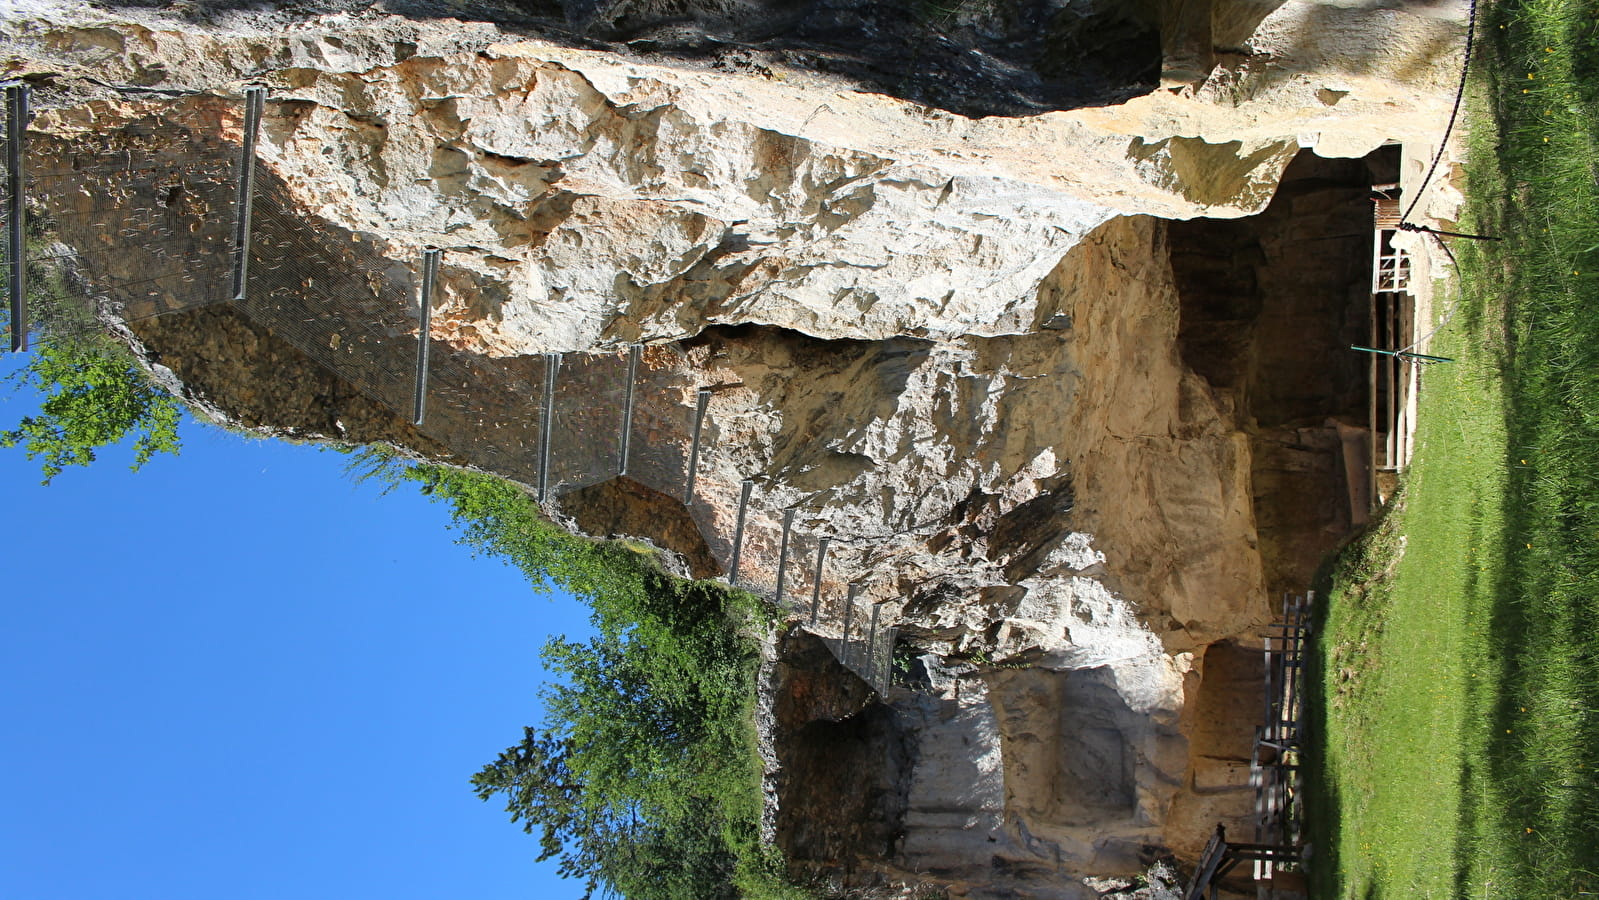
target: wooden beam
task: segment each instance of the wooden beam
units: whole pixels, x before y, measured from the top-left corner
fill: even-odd
[[[1215,831],[1207,843],[1196,866],[1195,875],[1184,895],[1184,900],[1203,900],[1204,893],[1222,862],[1228,849],[1224,825],[1218,824]]]

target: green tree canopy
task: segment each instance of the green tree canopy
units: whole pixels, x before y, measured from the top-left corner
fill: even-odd
[[[85,466],[95,461],[99,449],[133,437],[135,471],[160,452],[177,454],[182,405],[154,382],[130,349],[96,322],[94,297],[75,286],[64,267],[65,247],[48,238],[49,223],[39,218],[29,218],[28,308],[32,321],[32,354],[27,364],[11,376],[13,386],[31,388],[43,397],[38,415],[25,417],[15,428],[0,431],[0,447],[22,447],[31,459],[39,460],[46,485],[69,466]],[[0,313],[10,334],[9,307]]]
[[[134,470],[138,469],[159,452],[177,453],[179,446],[178,427],[182,409],[174,397],[152,384],[126,347],[105,335],[96,333],[46,341],[37,346],[29,363],[14,376],[21,384],[33,387],[44,397],[39,414],[23,418],[15,428],[0,432],[0,447],[23,447],[31,459],[39,459],[46,485],[68,466],[91,464],[100,449],[134,435]]]
[[[547,522],[521,488],[489,476],[437,466],[406,467],[391,456],[367,452],[356,465],[367,474],[417,481],[427,495],[450,502],[467,544],[519,565],[537,585],[548,579],[590,602],[597,636],[582,643],[556,636],[544,645],[541,656],[555,678],[544,693],[544,720],[470,780],[481,799],[502,798],[513,821],[540,838],[541,859],[557,858],[562,874],[584,881],[588,896],[621,896],[642,900],[716,900],[746,896],[799,896],[783,881],[780,856],[760,841],[762,768],[753,723],[759,650],[753,631],[773,625],[771,611],[755,596],[715,583],[677,580],[627,544],[580,539]]]

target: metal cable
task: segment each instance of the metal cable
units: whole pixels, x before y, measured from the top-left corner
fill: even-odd
[[[1401,218],[1401,227],[1408,221],[1440,163],[1445,152],[1463,102],[1472,55],[1477,14],[1477,0],[1470,0],[1467,34],[1462,63],[1457,89],[1448,122],[1437,152],[1422,181]]]

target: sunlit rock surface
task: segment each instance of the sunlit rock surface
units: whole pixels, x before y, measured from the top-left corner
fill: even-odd
[[[1356,158],[1401,141],[1392,176],[1414,186],[1447,118],[1463,30],[1462,3],[1386,8],[1336,2],[1018,4],[1014,20],[981,3],[944,18],[872,12],[868,3],[721,3],[521,3],[487,14],[447,5],[330,4],[320,17],[191,3],[188,23],[150,11],[69,11],[4,23],[8,65],[41,85],[39,130],[113,129],[185,94],[271,88],[259,159],[330,240],[358,244],[409,278],[424,247],[446,251],[432,334],[475,362],[474,412],[423,434],[319,369],[311,359],[223,305],[133,324],[148,354],[218,416],[291,434],[399,441],[421,454],[532,480],[529,468],[476,452],[476,430],[532,419],[537,398],[517,394],[541,352],[568,353],[570,372],[599,372],[628,343],[645,344],[638,396],[650,437],[628,478],[574,477],[549,501],[550,514],[591,533],[650,539],[695,577],[726,573],[742,480],[756,480],[742,570],[773,577],[781,509],[795,508],[798,533],[833,537],[824,589],[836,598],[851,580],[899,633],[911,683],[878,696],[801,631],[774,648],[764,724],[772,757],[772,832],[804,876],[846,886],[934,882],[969,897],[1090,897],[1082,876],[1130,874],[1168,851],[1190,859],[1216,822],[1247,823],[1252,797],[1240,772],[1262,697],[1255,633],[1271,617],[1269,593],[1290,587],[1350,522],[1320,431],[1359,399],[1325,392],[1283,401],[1283,384],[1311,384],[1339,366],[1360,284],[1363,169],[1327,167],[1307,155]],[[681,502],[696,389],[712,386],[693,504]],[[598,418],[615,415],[620,382],[586,374],[573,381]],[[568,461],[594,451],[591,440],[559,439],[551,452]],[[935,79],[893,55],[921,40]],[[834,605],[814,630],[835,637],[844,626]],[[1294,229],[1313,211],[1337,208],[1322,226]],[[1446,182],[1422,209],[1448,212]],[[1202,217],[1252,222],[1224,234]]]

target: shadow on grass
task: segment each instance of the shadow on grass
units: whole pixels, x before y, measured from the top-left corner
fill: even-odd
[[[1326,645],[1328,611],[1332,594],[1334,564],[1328,561],[1321,566],[1313,580],[1313,587],[1319,600],[1312,609],[1309,664],[1303,669],[1306,685],[1304,696],[1304,789],[1305,838],[1312,850],[1306,866],[1314,897],[1332,897],[1341,868],[1340,851],[1342,831],[1340,814],[1341,796],[1336,780],[1328,769],[1327,739],[1329,686],[1326,677],[1326,660],[1331,657],[1331,648]]]
[[[1498,139],[1486,161],[1474,160],[1471,191],[1476,222],[1503,236],[1504,243],[1469,254],[1462,314],[1476,336],[1503,337],[1499,359],[1505,399],[1506,483],[1501,509],[1505,535],[1481,584],[1470,584],[1467,607],[1489,630],[1477,646],[1479,672],[1468,702],[1468,729],[1455,869],[1458,894],[1474,893],[1491,875],[1497,895],[1523,897],[1569,897],[1593,888],[1599,851],[1599,613],[1599,336],[1599,307],[1593,302],[1592,253],[1599,243],[1599,217],[1572,173],[1571,151],[1561,149],[1560,102],[1583,92],[1590,103],[1599,81],[1552,88],[1568,55],[1577,74],[1599,72],[1599,22],[1583,15],[1496,3],[1487,8],[1483,68]],[[1592,153],[1592,124],[1576,144],[1578,160]]]
[[[1340,550],[1324,559],[1312,578],[1310,587],[1318,598],[1312,609],[1308,660],[1304,670],[1304,737],[1305,839],[1311,848],[1306,866],[1313,897],[1334,897],[1339,884],[1339,873],[1344,869],[1341,857],[1343,796],[1329,765],[1330,705],[1337,686],[1328,682],[1328,673],[1337,654],[1330,644],[1329,621],[1333,605],[1346,599],[1349,587],[1370,575],[1370,563],[1385,551],[1379,547],[1382,527],[1395,508],[1391,505],[1383,509],[1364,529],[1351,535]]]

